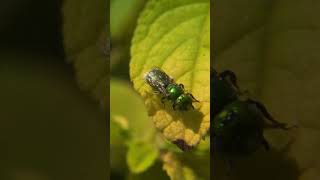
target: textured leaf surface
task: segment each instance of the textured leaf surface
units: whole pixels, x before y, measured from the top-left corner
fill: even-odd
[[[82,89],[91,93],[94,98],[99,101],[102,106],[107,110],[108,102],[107,95],[109,94],[108,90],[107,75],[109,72],[109,62],[107,54],[106,56],[107,38],[107,24],[109,16],[107,9],[108,9],[109,1],[103,0],[96,0],[90,1],[80,0],[66,0],[63,9],[63,31],[64,45],[67,59],[73,63],[76,71],[77,79]]]
[[[166,171],[169,176],[171,180],[200,180],[200,178],[196,176],[196,175],[191,168],[188,167],[181,163],[173,153],[169,152],[162,156],[162,159],[164,163],[163,165],[163,169]]]
[[[178,140],[189,146],[196,146],[200,140],[207,132],[210,126],[210,118],[209,114],[210,104],[209,82],[210,34],[210,4],[209,0],[177,0],[173,1],[169,0],[151,0],[145,8],[139,19],[132,43],[131,53],[132,57],[130,65],[130,75],[135,88],[142,96],[145,102],[149,115],[153,117],[153,120],[156,126],[163,134],[165,138],[172,142]],[[196,110],[185,112],[181,112],[173,111],[171,105],[168,104],[164,107],[161,103],[159,95],[155,95],[150,87],[143,81],[143,75],[154,66],[157,66],[161,68],[168,74],[175,79],[177,83],[182,83],[187,91],[191,92],[201,103],[194,103]]]
[[[300,128],[296,131],[285,133],[273,130],[265,133],[273,148],[271,152],[259,152],[253,157],[238,163],[232,177],[228,178],[224,175],[212,174],[217,178],[224,179],[267,179],[313,180],[319,178],[320,164],[320,158],[318,154],[320,150],[320,125],[319,116],[320,98],[319,94],[320,86],[319,72],[320,62],[320,48],[319,44],[320,38],[319,28],[320,24],[319,17],[320,2],[311,0],[301,1],[293,1],[283,0],[277,1],[257,0],[246,0],[242,1],[232,0],[216,2],[212,12],[214,28],[214,34],[213,38],[214,50],[212,64],[217,70],[231,69],[238,75],[240,87],[247,89],[264,103],[277,120],[291,124],[299,122]],[[216,164],[214,168],[219,168],[220,164]],[[286,146],[289,141],[293,141],[290,145]]]

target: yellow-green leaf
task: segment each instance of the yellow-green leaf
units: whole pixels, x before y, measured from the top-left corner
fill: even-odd
[[[151,166],[155,163],[155,161],[158,156],[158,150],[155,141],[155,131],[154,126],[147,114],[144,107],[143,102],[136,92],[132,88],[127,81],[123,81],[114,79],[111,79],[110,84],[110,122],[111,120],[110,126],[115,129],[110,129],[110,135],[111,148],[110,152],[116,156],[121,154],[117,154],[117,148],[116,144],[125,144],[128,146],[127,157],[127,163],[131,172],[136,173],[141,173],[147,170]],[[117,159],[117,157],[111,157],[111,159]],[[117,142],[117,140],[122,140],[121,142]],[[113,125],[116,124],[117,126]]]
[[[142,173],[137,174],[133,173],[130,173],[126,179],[129,180],[169,180],[169,178],[166,173],[162,170],[162,164],[160,162],[156,162],[151,168],[146,171]]]
[[[149,114],[152,118],[157,128],[161,131],[165,138],[172,142],[178,142],[184,146],[195,147],[206,134],[210,126],[210,87],[209,83],[210,51],[210,0],[151,0],[146,6],[138,21],[132,42],[131,52],[132,58],[130,64],[130,76],[136,90],[140,93],[144,100]],[[164,107],[161,102],[159,95],[155,95],[150,87],[143,81],[143,75],[154,66],[158,66],[169,75],[174,78],[176,82],[184,85],[186,90],[193,94],[196,99],[200,101],[199,103],[194,103],[195,110],[190,110],[186,112],[173,111],[171,105],[168,104]]]
[[[81,88],[86,91],[90,92],[95,99],[106,109],[108,108],[108,89],[109,89],[107,81],[108,81],[107,75],[109,72],[109,58],[106,54],[107,41],[108,37],[107,32],[107,24],[109,16],[108,11],[109,2],[104,0],[94,0],[90,1],[80,0],[65,0],[63,8],[63,28],[64,48],[68,60],[73,63],[75,68],[77,79]]]
[[[133,0],[112,0],[110,4],[110,25],[111,37],[114,42],[114,40],[116,41],[128,36],[128,30],[133,30],[139,11],[144,4],[146,0],[137,0],[131,1]]]
[[[196,176],[192,169],[187,166],[186,166],[180,162],[178,158],[171,152],[169,152],[167,153],[162,155],[162,160],[164,164],[163,163],[163,168],[167,173],[171,180],[200,180],[200,178]]]
[[[131,172],[135,173],[139,173],[143,172],[147,169],[152,165],[153,165],[159,153],[157,148],[154,144],[143,142],[131,142],[129,145],[129,150],[127,154],[127,162]]]
[[[129,82],[119,80],[115,79],[111,79],[110,84],[110,121],[119,124],[123,129],[127,129],[130,133],[130,138],[133,139],[147,141],[152,141],[155,132],[153,123],[151,122],[149,117],[148,117],[144,107],[143,102],[136,92],[132,88],[129,84]]]

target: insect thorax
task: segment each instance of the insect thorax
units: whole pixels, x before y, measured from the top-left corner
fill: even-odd
[[[178,85],[176,84],[169,84],[166,89],[168,94],[168,99],[175,101],[178,97],[184,93],[183,89]]]

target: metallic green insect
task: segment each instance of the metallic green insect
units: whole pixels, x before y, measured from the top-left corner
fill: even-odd
[[[270,150],[270,145],[264,137],[263,132],[268,125],[265,120],[269,120],[271,127],[286,130],[290,129],[286,124],[274,120],[263,104],[257,101],[247,98],[244,100],[240,100],[241,92],[237,84],[237,79],[234,73],[228,70],[218,74],[213,68],[211,71],[211,96],[213,105],[212,106],[211,112],[213,116],[213,122],[211,126],[211,133],[213,133],[213,138],[216,150],[229,155],[248,155],[254,152],[262,145],[266,150]]]
[[[211,136],[213,141],[211,143],[215,152],[218,152],[227,162],[230,172],[232,158],[239,157],[249,156],[262,147],[267,150],[270,150],[270,146],[264,135],[264,130],[267,128],[275,128],[285,130],[298,127],[296,124],[288,128],[287,124],[276,121],[270,114],[262,103],[248,98],[244,99],[240,97],[245,93],[238,88],[236,75],[231,71],[227,70],[220,73],[211,68],[210,83],[211,99],[210,114],[213,119],[210,129]]]
[[[218,74],[214,69],[211,69],[211,96],[213,105],[211,105],[211,115],[213,118],[213,122],[211,126],[211,133],[213,133],[213,138],[215,149],[229,156],[239,155],[241,156],[246,155],[250,155],[262,146],[267,150],[270,150],[270,145],[264,137],[263,132],[267,125],[271,125],[271,127],[286,130],[290,129],[287,124],[276,121],[270,114],[262,103],[248,98],[243,100],[239,98],[242,94],[237,84],[237,79],[234,73],[228,70]],[[265,120],[270,122],[267,124]]]
[[[191,93],[187,93],[184,88],[184,84],[178,84],[174,81],[175,80],[168,75],[164,72],[164,71],[157,67],[153,67],[151,70],[144,75],[144,80],[152,87],[154,91],[162,95],[161,101],[163,104],[165,99],[166,99],[170,101],[174,110],[186,111],[190,109],[190,106],[193,110],[194,108],[192,104],[194,102],[199,102],[199,101],[195,99]]]

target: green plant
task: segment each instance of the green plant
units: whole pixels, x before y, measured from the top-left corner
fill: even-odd
[[[130,179],[150,179],[150,177],[160,179],[209,179],[210,171],[210,139],[207,134],[210,125],[209,112],[209,81],[210,31],[209,1],[170,1],[166,0],[152,1],[147,2],[138,20],[134,19],[140,10],[145,1],[140,1],[131,4],[130,8],[123,8],[124,12],[119,16],[113,16],[111,23],[111,36],[112,44],[111,61],[117,61],[112,67],[112,74],[110,84],[110,118],[111,166],[113,174],[123,174],[121,178]],[[188,110],[186,114],[171,116],[174,112],[159,106],[159,97],[154,96],[149,98],[145,96],[145,92],[151,93],[143,79],[142,74],[152,66],[157,66],[161,67],[180,83],[183,83],[200,102],[196,107],[199,111],[192,112]],[[193,148],[193,152],[183,152],[172,143],[177,138],[182,139],[185,143]],[[129,65],[129,49],[125,48],[131,42],[130,76],[137,93],[133,89],[125,75],[126,71],[125,64]],[[111,1],[111,14],[117,14],[121,5],[124,1]],[[181,130],[179,136],[172,136],[177,130]],[[138,22],[133,27],[131,21]],[[139,89],[141,85],[146,91]]]

